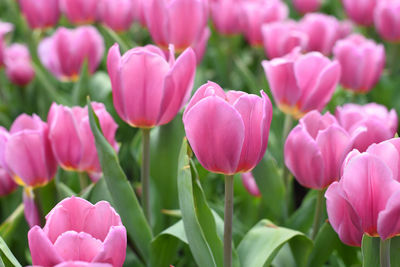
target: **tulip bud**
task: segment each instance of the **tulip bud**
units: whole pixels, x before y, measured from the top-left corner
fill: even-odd
[[[303,14],[310,12],[314,12],[320,9],[322,2],[322,0],[293,0],[293,4],[296,10],[299,12]]]
[[[134,18],[133,7],[133,0],[101,0],[99,4],[98,11],[99,20],[106,25],[115,31],[125,31],[129,29],[132,23]]]
[[[4,41],[4,36],[8,33],[12,31],[14,27],[13,24],[0,21],[0,69],[4,64],[4,51],[6,47],[6,45]]]
[[[20,5],[22,14],[24,15],[30,28],[35,29],[44,29],[50,27],[52,27],[56,25],[58,21],[60,16],[59,7],[59,0],[19,0]]]
[[[94,22],[96,18],[96,14],[97,10],[98,0],[60,0],[60,9],[66,16],[71,23],[79,25],[84,24],[90,24]]]
[[[6,69],[6,74],[10,81],[15,84],[20,86],[24,86],[31,82],[35,75],[34,70],[32,66],[31,59],[28,48],[24,45],[18,44],[13,44],[5,50],[4,56],[4,60]]]
[[[389,1],[387,0],[377,1],[377,5],[374,11],[374,21],[375,27],[382,38],[388,41],[395,42],[400,42],[400,21],[398,20],[400,12],[400,0],[393,0]]]
[[[373,24],[373,20],[374,10],[376,6],[376,4],[380,1],[374,0],[342,0],[345,12],[350,19],[358,24],[366,26],[369,26]]]

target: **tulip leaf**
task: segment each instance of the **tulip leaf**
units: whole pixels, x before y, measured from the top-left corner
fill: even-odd
[[[105,138],[100,129],[98,119],[92,108],[90,101],[88,99],[89,116],[91,129],[93,133],[95,140],[99,158],[106,183],[115,207],[121,218],[124,225],[127,229],[128,237],[136,246],[145,262],[148,262],[150,251],[150,245],[152,238],[152,234],[150,226],[148,224],[134,192],[128,180],[119,163],[118,157],[115,151]]]
[[[15,232],[15,230],[17,230],[20,223],[24,217],[24,208],[23,204],[20,204],[15,210],[0,226],[0,235],[3,239],[7,241],[12,237]]]
[[[79,74],[79,78],[77,82],[74,85],[72,92],[72,102],[76,105],[80,105],[84,103],[85,102],[81,102],[84,101],[82,96],[88,95],[87,94],[88,87],[89,81],[89,73],[88,60],[84,60]]]
[[[297,230],[303,232],[307,232],[311,227],[313,223],[313,221],[315,210],[316,200],[318,191],[314,190],[310,190],[305,197],[302,202],[300,207],[294,212],[285,224],[286,227]]]
[[[391,266],[400,266],[400,236],[396,236],[396,237],[391,238],[390,249],[391,247]]]
[[[6,243],[0,235],[0,250],[9,261],[10,261],[13,266],[18,267],[22,267],[22,266],[15,257],[8,247]]]
[[[284,245],[289,242],[291,246],[293,255],[299,267],[305,264],[306,257],[310,251],[312,246],[312,241],[302,233],[297,231],[286,228],[276,226],[268,220],[264,219],[254,226],[245,236],[238,246],[238,252],[241,266],[247,266],[258,267],[269,266],[274,258],[282,247]]]
[[[380,265],[380,238],[378,237],[372,237],[367,235],[363,235],[362,242],[362,247],[361,247],[363,262],[363,267],[375,267]]]

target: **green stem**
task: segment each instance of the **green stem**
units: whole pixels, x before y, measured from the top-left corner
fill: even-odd
[[[233,210],[233,201],[234,175],[225,175],[225,202],[224,225],[224,267],[232,267],[232,232]]]
[[[81,192],[82,192],[87,188],[88,184],[87,177],[85,172],[78,172],[79,181],[80,185]]]
[[[311,238],[312,240],[316,240],[315,239],[319,230],[322,213],[324,197],[324,190],[319,190],[318,193],[316,201],[316,206],[314,220],[313,224],[313,228]]]
[[[142,205],[144,213],[149,223],[151,222],[150,205],[149,181],[150,171],[150,129],[142,128],[142,160],[141,171],[142,193]]]
[[[292,127],[293,121],[293,119],[291,115],[287,114],[286,113],[283,128],[283,133],[282,131],[283,137],[283,141],[285,142],[288,135]],[[286,190],[287,188],[288,190],[289,182],[289,177],[290,173],[288,169],[284,166],[283,176],[282,178],[284,182]],[[284,148],[284,144],[283,142],[283,146]]]
[[[390,243],[391,239],[382,240],[381,238],[380,245],[380,266],[383,267],[389,267],[391,266],[390,259]]]

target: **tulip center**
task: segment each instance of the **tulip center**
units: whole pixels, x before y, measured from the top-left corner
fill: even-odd
[[[298,105],[292,106],[290,106],[286,104],[281,104],[278,106],[280,110],[286,114],[290,115],[294,118],[298,120],[299,119],[303,117],[306,113],[299,110]]]

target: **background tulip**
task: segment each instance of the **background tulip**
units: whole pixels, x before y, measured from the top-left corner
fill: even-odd
[[[185,50],[175,61],[172,49],[168,63],[162,50],[154,46],[137,47],[128,51],[121,57],[119,50],[119,46],[116,44],[109,50],[107,62],[108,71],[110,76],[112,85],[114,106],[117,112],[122,119],[133,127],[149,128],[159,125],[165,124],[171,121],[189,98],[192,89],[196,66],[196,59],[192,48]]]
[[[280,109],[284,112],[298,119],[302,117],[305,113],[314,109],[321,111],[329,101],[335,89],[340,77],[340,64],[336,61],[331,61],[320,53],[314,52],[303,55],[300,55],[299,51],[295,50],[290,54],[282,58],[277,58],[270,61],[263,61],[262,64],[270,86],[271,91],[275,101]]]
[[[365,93],[371,90],[379,80],[385,64],[385,51],[383,45],[378,45],[372,40],[367,39],[358,34],[354,34],[346,38],[337,42],[333,50],[334,55],[341,65],[342,72],[341,79],[341,84],[347,89],[357,92]]]
[[[12,83],[16,84],[20,86],[24,86],[31,82],[35,75],[31,60],[31,57],[28,50],[27,46],[19,44],[14,44],[6,48],[5,52],[4,59],[6,70],[6,74]]]
[[[219,33],[228,35],[231,34],[237,34],[241,32],[240,14],[240,6],[241,0],[210,0],[210,8],[212,20],[214,24],[216,29]]]
[[[260,197],[261,195],[261,194],[257,185],[254,177],[251,172],[241,173],[241,177],[243,185],[250,194],[256,197]]]
[[[44,29],[56,25],[58,21],[60,16],[59,5],[59,0],[19,0],[21,11],[25,17],[27,21],[30,28],[35,29]]]
[[[0,197],[3,196],[4,196],[12,192],[16,189],[17,185],[12,179],[10,175],[8,173],[4,168],[0,167]]]
[[[310,12],[314,12],[321,8],[322,2],[322,0],[293,0],[293,4],[296,10],[299,12],[303,14]]]
[[[97,10],[98,0],[60,0],[60,9],[66,16],[71,23],[80,25],[81,24],[89,24],[94,22],[96,18],[96,14]]]
[[[6,46],[4,40],[4,35],[12,31],[14,27],[13,24],[0,21],[0,67],[2,67],[4,63],[4,51]]]
[[[400,41],[400,20],[399,22],[398,17],[400,10],[400,0],[384,0],[378,1],[374,13],[374,20],[375,26],[378,32],[382,38],[388,41],[395,42]]]
[[[132,7],[134,16],[134,20],[138,22],[143,26],[146,26],[145,7],[145,1],[147,0],[132,0]]]
[[[84,199],[75,197],[71,197],[63,200],[54,207],[46,217],[46,224],[43,229],[37,226],[33,227],[29,232],[28,236],[30,249],[32,256],[32,261],[34,265],[51,266],[62,264],[59,266],[68,266],[65,262],[74,261],[80,261],[90,263],[108,263],[115,267],[121,267],[125,259],[127,240],[125,227],[122,224],[119,216],[107,201],[101,201],[94,205]],[[73,265],[74,266],[92,266],[94,265],[81,265]]]
[[[376,4],[381,1],[373,0],[342,0],[343,6],[346,13],[349,18],[353,21],[357,23],[365,26],[369,26],[373,24],[374,11]]]
[[[133,10],[134,8],[134,4],[133,0],[101,0],[98,7],[98,12],[99,20],[106,25],[115,31],[125,31],[129,29],[132,23],[134,18],[134,14]]]

